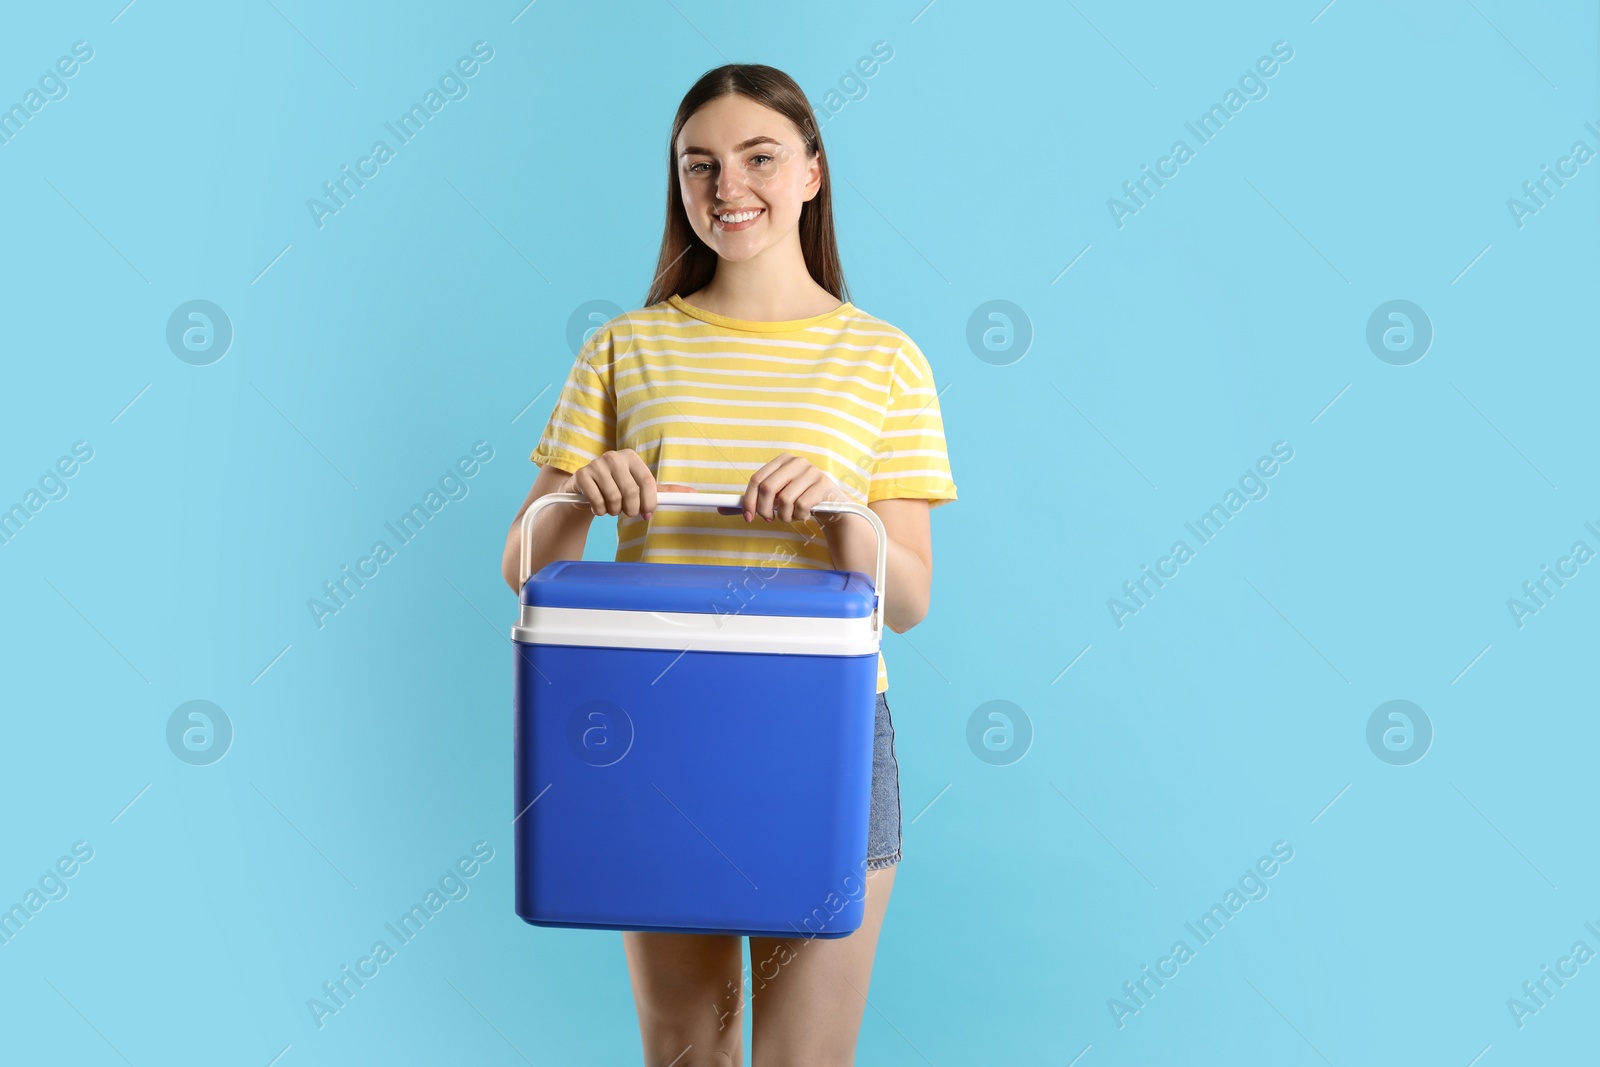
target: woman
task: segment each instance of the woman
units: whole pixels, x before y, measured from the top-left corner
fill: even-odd
[[[532,459],[541,468],[522,509],[548,492],[579,492],[589,506],[546,508],[535,522],[532,571],[556,559],[582,559],[588,527],[597,514],[618,516],[618,561],[814,567],[874,573],[875,531],[858,515],[811,512],[820,501],[849,500],[872,506],[888,532],[885,626],[901,633],[927,613],[932,568],[929,511],[955,497],[932,372],[921,352],[902,332],[848,302],[833,231],[828,164],[808,101],[788,75],[762,65],[729,65],[707,72],[681,101],[669,141],[667,218],[656,277],[642,309],[613,318],[584,342]],[[761,1066],[852,1064],[878,937],[900,854],[901,816],[885,663],[879,654],[876,738],[862,926],[845,939],[750,938],[754,1059]],[[627,931],[623,934],[647,1065],[742,1064],[740,1014],[745,994],[740,937]],[[658,490],[742,492],[742,515],[674,507],[654,517]],[[502,572],[517,591],[521,511],[508,533]]]

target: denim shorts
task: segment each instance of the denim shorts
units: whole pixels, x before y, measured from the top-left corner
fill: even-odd
[[[894,731],[885,691],[877,693],[875,734],[867,851],[867,871],[887,868],[901,860],[901,815],[898,767],[894,749]]]

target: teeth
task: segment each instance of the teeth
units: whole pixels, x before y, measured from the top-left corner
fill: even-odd
[[[755,218],[760,213],[760,209],[756,209],[729,215],[718,215],[717,218],[727,224],[734,224]]]

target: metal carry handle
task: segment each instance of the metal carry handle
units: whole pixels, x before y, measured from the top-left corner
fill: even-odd
[[[876,567],[874,577],[875,604],[873,611],[873,632],[881,647],[883,623],[884,593],[887,565],[887,533],[880,517],[866,505],[844,501],[823,501],[811,506],[811,512],[851,512],[866,518],[873,526],[876,537]],[[559,503],[588,505],[588,499],[582,493],[556,492],[540,496],[527,508],[521,521],[521,547],[518,589],[524,586],[531,574],[532,560],[532,531],[536,514],[544,507]],[[665,491],[657,493],[657,507],[667,506],[714,507],[729,513],[742,513],[742,494]]]

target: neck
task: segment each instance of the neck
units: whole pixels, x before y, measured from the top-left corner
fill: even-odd
[[[843,302],[816,283],[807,270],[797,236],[792,234],[790,239],[747,260],[731,261],[720,258],[712,280],[695,294],[684,296],[687,301],[710,312],[753,321],[782,321],[811,317],[837,308]]]

